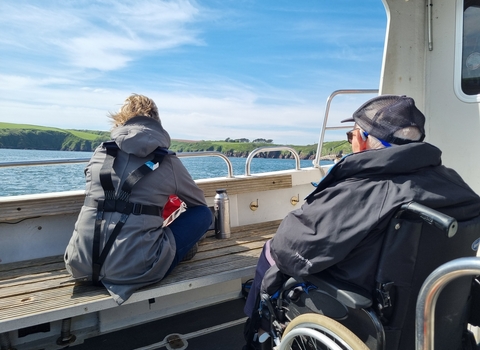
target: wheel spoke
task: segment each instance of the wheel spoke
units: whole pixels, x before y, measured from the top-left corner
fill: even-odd
[[[303,314],[292,320],[285,330],[280,343],[279,350],[368,350],[368,348],[355,334],[341,324],[334,320],[319,314]]]

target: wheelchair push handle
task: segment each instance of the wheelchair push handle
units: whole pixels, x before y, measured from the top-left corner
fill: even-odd
[[[432,225],[445,232],[448,238],[452,237],[457,233],[458,224],[456,219],[445,214],[438,212],[438,211],[415,202],[410,202],[401,206],[401,210],[412,212],[416,214],[427,223]]]

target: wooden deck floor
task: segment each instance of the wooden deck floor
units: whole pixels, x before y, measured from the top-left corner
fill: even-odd
[[[38,323],[52,321],[115,307],[116,304],[104,288],[76,284],[68,281],[70,277],[65,269],[62,255],[29,261],[0,265],[0,333],[27,327]],[[182,263],[166,278],[160,282],[136,292],[126,303],[157,297],[202,286],[222,279],[237,278],[241,275],[252,274],[264,242],[273,236],[280,222],[279,220],[265,223],[249,225],[233,228],[231,238],[219,240],[209,235],[201,244],[198,252],[192,260]]]

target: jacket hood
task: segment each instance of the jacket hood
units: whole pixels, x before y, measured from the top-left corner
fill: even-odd
[[[141,116],[130,118],[124,125],[119,126],[112,130],[111,136],[121,150],[129,154],[132,154],[139,157],[145,157],[152,153],[157,147],[169,148],[171,140],[167,131],[163,129],[161,123],[149,117]]]
[[[326,176],[321,180],[313,194],[327,187],[331,183],[350,178],[362,178],[376,176],[411,173],[429,166],[438,166],[442,164],[441,157],[442,151],[431,144],[419,142],[375,150],[370,150],[352,154],[346,156],[338,163],[334,165]]]

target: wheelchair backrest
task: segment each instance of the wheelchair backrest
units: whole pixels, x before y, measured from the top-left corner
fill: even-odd
[[[476,247],[474,243],[480,236],[480,216],[468,221],[458,222],[458,231],[453,237],[449,238],[437,228],[426,223],[421,219],[412,217],[399,212],[390,222],[385,236],[376,274],[377,289],[374,304],[384,326],[386,339],[386,349],[390,350],[399,349],[415,349],[415,312],[417,296],[424,281],[431,272],[444,263],[460,257],[476,256]],[[461,343],[461,339],[466,326],[466,322],[468,315],[468,307],[467,302],[470,291],[472,278],[466,277],[454,281],[443,290],[438,300],[435,315],[435,339],[436,349],[457,349]]]

